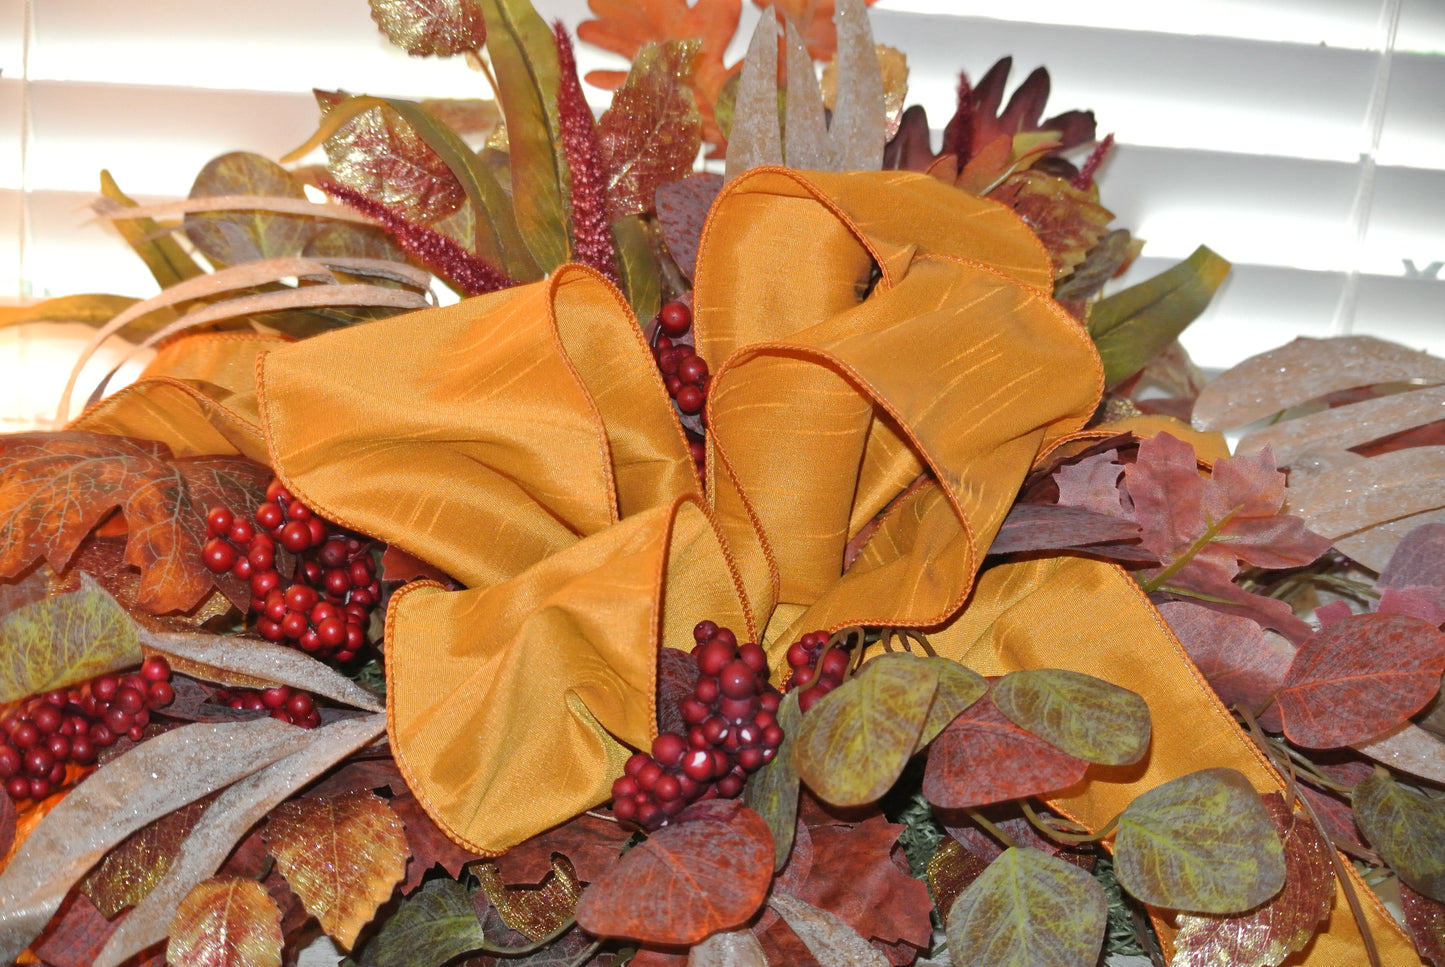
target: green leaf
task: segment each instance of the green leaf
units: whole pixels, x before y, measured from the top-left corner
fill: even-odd
[[[519,229],[538,265],[546,272],[569,260],[569,237],[565,188],[568,182],[557,107],[560,75],[553,33],[527,0],[481,0],[488,28],[487,49],[495,70],[508,136],[514,206]]]
[[[800,783],[793,759],[796,732],[802,720],[796,690],[783,697],[776,716],[784,737],[772,760],[749,779],[744,791],[744,802],[764,819],[772,833],[774,844],[774,871],[782,870],[791,852],[796,829]]]
[[[993,702],[1011,721],[1077,758],[1104,765],[1126,765],[1138,761],[1147,750],[1150,736],[1149,710],[1143,699],[1135,693],[1089,675],[1061,669],[1043,669],[1009,673],[995,683],[991,695]]]
[[[874,658],[852,679],[825,696],[804,717],[798,733],[794,762],[800,776],[819,797],[837,806],[854,806],[875,802],[896,781],[913,752],[926,719],[938,681],[938,667],[909,653],[892,653]]]
[[[465,887],[459,882],[446,878],[438,878],[424,883],[421,889],[405,899],[392,915],[384,920],[381,930],[361,950],[360,967],[376,967],[404,963],[420,967],[437,967],[459,956],[487,945],[481,922]]]
[[[1201,314],[1229,271],[1230,263],[1202,245],[1189,258],[1154,277],[1095,303],[1089,311],[1088,328],[1103,361],[1106,387],[1112,387],[1139,370],[1175,340],[1183,330]]]
[[[111,222],[143,261],[161,288],[165,289],[179,282],[204,274],[203,270],[168,232],[151,218],[116,219]],[[137,203],[123,193],[108,170],[101,170],[101,194],[124,207],[136,207]]]
[[[419,103],[397,99],[387,99],[385,103],[400,114],[430,148],[443,160],[462,186],[470,202],[474,221],[471,248],[482,259],[500,267],[511,277],[520,281],[533,281],[543,276],[520,231],[512,200],[482,159],[450,128]]]
[[[1352,794],[1356,822],[1368,840],[1405,884],[1429,898],[1445,902],[1445,801],[1426,797],[1397,783],[1386,774],[1377,771],[1356,785]]]
[[[947,916],[946,935],[953,962],[961,964],[986,964],[992,967],[1092,967],[1098,960],[1107,919],[1107,902],[1101,887],[1087,871],[1035,849],[1012,847],[996,858],[954,903]]]
[[[0,329],[35,323],[77,323],[90,326],[98,329],[140,300],[132,298],[106,294],[82,294],[54,298],[26,306],[0,307]],[[163,328],[177,318],[171,309],[159,309],[132,321],[124,327],[123,334],[133,342],[137,342]]]
[[[80,574],[81,589],[31,602],[0,616],[0,702],[13,702],[36,693],[69,686],[108,672],[139,664],[142,658],[134,624],[124,609],[87,574]]]
[[[187,237],[214,263],[225,266],[280,257],[299,255],[318,228],[316,219],[255,209],[192,213],[184,216]],[[279,165],[259,155],[247,152],[234,152],[215,158],[206,164],[196,178],[190,193],[191,198],[233,195],[275,196],[306,200],[301,184]]]
[[[1154,906],[1200,913],[1229,914],[1248,910],[1275,895],[1284,885],[1286,871],[1282,844],[1266,809],[1244,776],[1233,769],[1215,768],[1190,773],[1138,796],[1120,817],[1115,843],[1115,869],[1119,885],[1139,899]]]
[[[661,304],[661,283],[659,267],[651,245],[650,231],[643,217],[638,215],[627,215],[612,222],[611,226],[624,291],[637,319],[644,324],[656,314]]]
[[[925,747],[960,714],[975,704],[988,690],[988,681],[982,676],[953,660],[940,657],[930,657],[923,659],[936,667],[938,674],[938,684],[924,724],[916,743],[915,752],[920,751]]]

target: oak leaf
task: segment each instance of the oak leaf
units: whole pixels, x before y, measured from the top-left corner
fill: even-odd
[[[264,837],[288,883],[330,936],[349,950],[361,929],[403,878],[409,851],[402,822],[384,800],[370,793],[360,792],[322,800],[298,799],[283,803],[270,813]]]
[[[84,539],[118,508],[124,514],[128,529],[125,561],[142,572],[137,604],[154,614],[188,610],[202,601],[216,582],[200,563],[207,511],[216,504],[245,509],[259,504],[270,475],[266,468],[237,457],[176,457],[161,443],[76,431],[54,433],[23,433],[0,438],[0,577],[13,577],[43,557],[57,572],[65,569]]]
[[[173,922],[167,952],[168,962],[203,967],[280,967],[283,941],[280,910],[262,885],[252,879],[228,878],[211,878],[197,885],[180,904]]]

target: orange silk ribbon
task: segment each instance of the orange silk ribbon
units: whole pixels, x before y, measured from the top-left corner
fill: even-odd
[[[706,487],[701,486],[652,357],[623,298],[593,271],[566,265],[542,282],[320,336],[264,354],[254,388],[217,361],[206,374],[151,378],[92,408],[76,426],[165,439],[184,452],[256,452],[262,440],[278,476],[317,513],[393,544],[457,577],[465,591],[418,581],[392,596],[385,641],[391,747],[411,787],[441,828],[473,851],[494,854],[605,800],[625,758],[654,737],[657,648],[690,646],[692,624],[707,617],[765,643],[776,669],[797,633],[859,624],[927,628],[939,650],[987,674],[1038,666],[1077,668],[1135,689],[1152,707],[1155,730],[1150,758],[1135,770],[1102,770],[1058,805],[1097,828],[1141,790],[1210,764],[1239,768],[1261,790],[1282,789],[1278,776],[1254,753],[1134,582],[1111,565],[1064,556],[978,571],[982,557],[1034,461],[1081,430],[1099,402],[1103,370],[1086,333],[1052,300],[1050,259],[1032,232],[1006,208],[919,175],[897,172],[822,174],[761,167],[727,185],[703,230],[694,295],[697,349],[711,366]],[[1341,903],[1300,964],[1360,964],[1359,937]],[[1366,907],[1389,964],[1417,963],[1408,943],[1374,902]],[[882,515],[851,568],[842,565],[849,539]]]

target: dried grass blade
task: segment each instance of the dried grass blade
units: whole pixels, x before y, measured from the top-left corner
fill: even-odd
[[[190,213],[233,210],[261,210],[370,225],[377,223],[369,217],[340,205],[281,196],[220,195],[209,197],[180,199],[172,201],[132,207],[123,206],[109,199],[99,199],[92,203],[92,209],[99,218],[114,220],[176,216]],[[178,222],[170,230],[178,230],[182,227]]]

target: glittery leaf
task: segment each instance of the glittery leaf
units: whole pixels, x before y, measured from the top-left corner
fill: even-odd
[[[1154,906],[1201,913],[1231,914],[1250,909],[1275,895],[1284,884],[1286,871],[1283,846],[1267,811],[1245,777],[1233,769],[1216,768],[1192,772],[1139,795],[1120,816],[1115,843],[1115,870],[1119,885],[1139,899]]]
[[[754,30],[738,83],[729,135],[725,176],[729,181],[750,168],[770,164],[780,164],[783,160],[778,108],[776,19],[770,13],[759,20]]]
[[[755,933],[750,929],[744,928],[716,933],[688,950],[687,967],[769,967],[769,961],[764,950]]]
[[[141,901],[166,873],[177,850],[205,810],[205,802],[194,802],[165,815],[134,833],[109,853],[81,882],[79,888],[108,919],[115,917],[124,909]]]
[[[203,600],[215,583],[200,563],[200,550],[205,538],[205,514],[212,505],[255,506],[270,474],[265,468],[235,457],[202,457],[174,459],[162,444],[100,434],[63,432],[14,434],[0,439],[0,576],[14,576],[42,557],[55,569],[63,571],[83,539],[118,507],[122,510],[129,528],[125,560],[143,572],[137,603],[152,613],[188,610]]]
[[[324,142],[330,172],[337,181],[391,208],[404,217],[427,225],[455,211],[466,198],[466,190],[446,162],[394,108],[376,104],[350,118]],[[317,92],[316,96],[324,111],[339,109],[348,98],[344,93]]]
[[[1403,772],[1438,783],[1445,783],[1445,743],[1436,733],[1407,722],[1381,738],[1365,743],[1354,743],[1351,748],[1399,772]],[[1434,708],[1439,709],[1438,698]]]
[[[884,654],[867,662],[858,674],[825,696],[804,717],[796,738],[795,765],[803,781],[822,799],[837,806],[855,806],[874,802],[897,780],[914,749],[925,722],[938,681],[938,668],[909,653]]]
[[[809,57],[797,28],[790,18],[784,22],[786,58],[786,98],[784,106],[784,158],[788,166],[797,169],[834,170],[822,95]]]
[[[615,867],[584,890],[576,912],[578,924],[591,934],[658,944],[692,945],[715,932],[744,924],[763,905],[772,877],[772,842],[766,824],[755,812],[730,799],[696,803],[623,857]]]
[[[1352,798],[1357,824],[1369,841],[1404,883],[1432,900],[1445,901],[1445,802],[1429,798],[1396,782],[1386,774],[1378,771],[1362,780],[1353,790]]]
[[[1041,669],[1009,673],[996,682],[990,695],[995,706],[1016,724],[1074,757],[1106,765],[1125,765],[1138,761],[1147,750],[1151,731],[1148,706],[1137,694],[1092,676],[1063,669]]]
[[[1313,936],[1317,926],[1328,914],[1335,894],[1335,879],[1328,844],[1305,817],[1291,813],[1278,794],[1269,794],[1262,799],[1284,847],[1286,878],[1284,889],[1263,905],[1244,914],[1228,917],[1210,917],[1180,913],[1174,964],[1178,967],[1201,967],[1226,963],[1236,967],[1276,967],[1291,953],[1302,948]]]
[[[948,945],[955,962],[970,964],[1008,964],[1014,967],[1092,967],[1098,959],[1107,919],[1107,901],[1100,886],[1087,871],[1037,850],[1012,847],[991,863],[954,902],[945,921]]]
[[[360,931],[403,878],[409,851],[401,821],[382,799],[368,792],[359,792],[321,800],[303,799],[286,801],[270,813],[264,833],[265,840],[289,884],[324,930],[343,947],[349,950]]]
[[[882,167],[886,121],[881,70],[875,51],[872,32],[863,0],[838,0],[834,20],[838,36],[838,93],[829,132],[835,171],[875,171]]]
[[[185,231],[190,240],[215,264],[231,265],[299,254],[317,230],[315,219],[255,209],[189,214],[185,216]],[[279,165],[259,155],[246,152],[235,152],[213,159],[199,172],[190,192],[190,198],[236,195],[286,197],[306,200],[301,184]]]
[[[479,4],[472,0],[370,0],[372,18],[391,43],[414,56],[436,56],[447,57],[480,49],[486,41],[486,24]]]
[[[0,615],[0,702],[14,702],[36,693],[72,685],[101,674],[137,664],[141,657],[135,627],[127,613],[89,575],[81,574],[81,589],[36,600]]]
[[[755,6],[765,9],[772,6],[794,24],[805,42],[810,58],[817,61],[828,61],[837,52],[837,31],[834,23],[835,7],[834,0],[753,0]],[[878,0],[864,0],[870,6]]]
[[[535,940],[551,934],[572,918],[581,889],[575,870],[566,856],[553,856],[551,863],[552,870],[539,885],[513,887],[504,883],[495,864],[483,863],[473,868],[489,901],[509,927]]]
[[[565,155],[571,231],[571,260],[595,269],[615,285],[620,285],[616,251],[609,223],[611,216],[610,193],[595,121],[581,88],[571,38],[559,21],[553,28],[559,72],[557,107],[561,139]]]
[[[1423,957],[1436,967],[1445,967],[1445,904],[1422,895],[1402,883],[1401,888],[1401,904],[1405,920],[1405,924]]]
[[[811,953],[822,963],[835,963],[846,964],[850,967],[887,967],[889,960],[843,920],[834,914],[814,906],[785,892],[774,891],[768,903],[798,936]]]
[[[691,88],[693,68],[701,44],[698,40],[671,40],[645,45],[638,53],[624,83],[613,95],[612,104],[599,120],[598,135],[603,162],[608,174],[607,198],[611,218],[652,211],[655,192],[660,185],[680,179],[690,172],[701,143],[700,117]]]
[[[886,138],[893,139],[900,129],[908,87],[909,70],[905,53],[886,45],[876,44],[874,48],[879,64],[883,89]],[[824,106],[831,111],[835,108],[838,88],[838,61],[835,55],[825,66],[820,83]],[[831,13],[827,19],[831,28]],[[815,17],[814,24],[823,18]],[[877,0],[866,0],[870,5]]]
[[[168,962],[198,967],[280,967],[283,940],[280,909],[262,885],[252,879],[226,877],[207,880],[197,885],[180,905],[173,923],[167,953]]]
[[[1055,280],[1068,276],[1104,235],[1114,215],[1097,203],[1092,193],[1074,188],[1066,179],[1031,170],[1011,175],[997,188],[989,192],[989,197],[1011,207],[1039,237],[1049,252]]]

